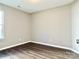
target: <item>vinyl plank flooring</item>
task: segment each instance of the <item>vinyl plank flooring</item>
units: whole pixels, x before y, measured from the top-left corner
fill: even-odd
[[[29,43],[27,44],[21,45],[13,48],[2,51],[0,51],[0,59],[79,59],[79,55],[76,54],[70,51],[66,50],[53,47],[50,47],[46,46],[33,43]]]

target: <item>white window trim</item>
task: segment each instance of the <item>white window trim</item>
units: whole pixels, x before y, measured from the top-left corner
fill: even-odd
[[[4,26],[5,28],[4,23],[4,11],[0,10],[1,13],[2,11],[3,15],[2,17],[3,21],[2,25],[3,29],[3,34],[4,32],[3,37],[4,38],[0,38],[0,40],[6,39],[5,38],[5,31]]]

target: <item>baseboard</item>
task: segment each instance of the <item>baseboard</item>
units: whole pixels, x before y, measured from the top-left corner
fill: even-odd
[[[72,49],[66,47],[54,45],[49,44],[40,42],[32,41],[31,42],[43,45],[54,47],[63,49],[70,50]]]
[[[4,50],[15,47],[21,45],[26,44],[31,42],[34,43],[45,45],[58,48],[64,49],[72,51],[77,54],[79,54],[79,52],[73,49],[66,47],[54,45],[49,44],[40,42],[32,41],[28,41],[26,42],[25,42],[13,45],[5,47],[0,49],[0,51]]]
[[[74,53],[79,54],[79,51],[77,51],[73,49],[71,49]]]
[[[20,45],[26,44],[32,41],[28,41],[26,42],[25,42],[13,45],[2,48],[0,48],[0,51],[12,48]]]
[[[61,46],[53,45],[45,43],[33,41],[31,41],[31,42],[39,44],[45,45],[58,48],[69,50],[77,54],[79,54],[79,52],[71,48]]]
[[[31,42],[34,43],[45,45],[53,47],[60,48],[64,49],[71,50],[70,48],[59,46],[49,44],[40,42],[32,41],[28,41],[26,42],[25,42],[13,45],[2,48],[0,48],[0,51],[11,48],[21,45],[26,44]]]

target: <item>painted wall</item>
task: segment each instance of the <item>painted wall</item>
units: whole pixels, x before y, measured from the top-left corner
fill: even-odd
[[[76,39],[78,39],[79,41],[79,1],[78,0],[74,3],[76,4],[73,4],[72,9],[72,35],[73,43],[72,44],[74,49],[79,52],[79,44],[76,43]]]
[[[5,6],[0,4],[0,9],[4,10],[5,16],[5,39],[0,41],[0,48],[2,48],[13,45],[20,43],[26,42],[30,40],[31,40],[31,31],[32,33],[32,41],[40,42],[49,44],[54,45],[66,47],[72,48],[72,41],[71,36],[72,38],[71,33],[71,6],[65,6],[53,9],[51,9],[47,10],[32,14],[33,15],[28,14],[13,8]],[[32,24],[32,29],[31,27]]]
[[[30,40],[31,40],[31,23],[30,14],[25,13],[23,12],[10,7],[5,6],[0,4],[0,10],[3,10],[4,11],[5,19],[5,39],[4,40],[0,40],[0,48],[2,48],[13,45],[21,43],[26,42]]]
[[[72,41],[71,37],[72,39],[71,34],[71,6],[62,6],[64,7],[54,8],[56,9],[51,9],[39,12],[32,14],[32,19],[33,17],[32,22],[32,41],[40,42],[49,44],[54,45],[65,47],[73,48],[72,47]]]

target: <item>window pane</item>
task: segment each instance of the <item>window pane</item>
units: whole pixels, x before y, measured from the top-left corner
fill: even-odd
[[[0,24],[3,24],[3,13],[4,12],[0,11]]]
[[[3,39],[4,37],[4,36],[3,33],[4,35],[2,25],[0,25],[0,39]]]

